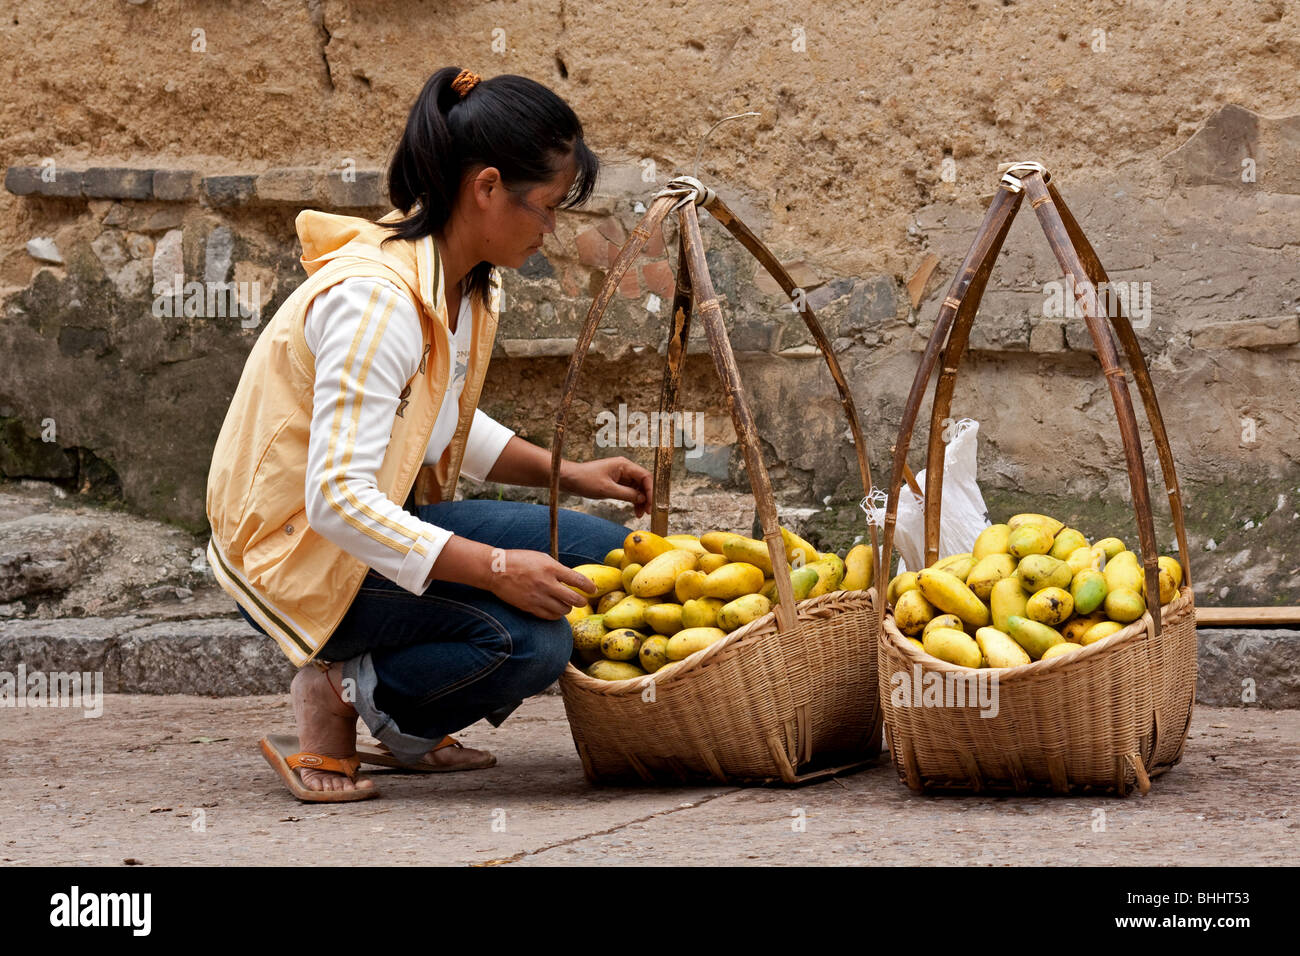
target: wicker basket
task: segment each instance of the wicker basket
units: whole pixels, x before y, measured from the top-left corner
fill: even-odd
[[[866,765],[878,758],[881,746],[881,715],[877,690],[875,639],[879,629],[874,591],[836,592],[796,603],[788,576],[777,574],[777,601],[771,611],[690,657],[648,676],[616,681],[595,680],[570,664],[560,682],[574,743],[591,782],[681,783],[705,780],[734,783],[803,783]],[[681,178],[659,193],[619,254],[589,312],[570,365],[557,413],[550,488],[551,555],[558,558],[558,481],[565,425],[581,365],[603,313],[623,276],[670,211],[679,210],[677,285],[660,406],[661,416],[675,412],[693,305],[701,318],[744,454],[763,534],[774,567],[784,567],[786,557],[771,488],[703,252],[696,207],[703,204],[793,297],[797,288],[785,269],[714,193],[692,178]],[[864,492],[871,486],[865,446],[851,395],[827,339],[801,296],[796,302],[831,371],[854,436]],[[661,429],[656,455],[651,527],[656,534],[667,534],[672,449]],[[872,532],[873,562],[880,558]]]
[[[1180,761],[1193,709],[1197,669],[1195,614],[1181,498],[1167,435],[1139,344],[1122,308],[1109,315],[1098,308],[1095,288],[1108,280],[1100,262],[1045,171],[1039,164],[1012,164],[1000,170],[1005,175],[940,312],[907,401],[897,442],[880,567],[888,568],[905,457],[924,392],[942,351],[942,368],[932,405],[924,498],[926,566],[937,560],[944,452],[941,435],[971,325],[991,269],[1023,196],[1027,194],[1062,268],[1076,281],[1081,307],[1113,398],[1124,446],[1148,594],[1158,594],[1156,538],[1135,415],[1114,337],[1118,337],[1141,395],[1162,466],[1186,580],[1179,594],[1165,607],[1154,606],[1125,629],[1075,653],[1014,668],[975,670],[937,660],[906,641],[887,611],[878,644],[880,689],[891,756],[902,781],[914,790],[1071,793],[1148,791],[1151,779]],[[917,707],[916,689],[959,685],[965,677],[964,706],[954,694],[939,707],[923,696]],[[981,698],[975,679],[990,681]]]

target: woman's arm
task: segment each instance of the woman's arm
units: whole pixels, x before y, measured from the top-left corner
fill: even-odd
[[[613,498],[634,503],[637,518],[648,512],[652,496],[652,477],[646,469],[624,457],[597,459],[581,463],[561,458],[558,484],[561,491],[589,498]],[[508,441],[487,475],[488,480],[506,484],[534,487],[548,487],[550,482],[552,453],[514,434]]]

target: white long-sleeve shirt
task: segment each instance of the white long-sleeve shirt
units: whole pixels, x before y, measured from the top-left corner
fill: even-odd
[[[417,518],[380,492],[375,478],[383,460],[405,385],[416,372],[423,350],[421,323],[412,298],[391,282],[377,277],[351,277],[316,295],[305,319],[305,339],[316,360],[305,494],[307,521],[313,530],[410,592],[423,593],[432,568],[452,532]],[[468,296],[463,290],[455,337],[445,330],[453,354],[452,375],[423,459],[426,464],[436,464],[454,434],[472,340],[472,317]],[[482,483],[514,432],[475,409],[460,472]]]

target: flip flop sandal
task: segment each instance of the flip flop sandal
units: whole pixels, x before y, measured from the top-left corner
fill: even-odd
[[[483,758],[473,762],[441,766],[424,763],[408,764],[402,762],[388,751],[368,745],[358,745],[356,749],[358,758],[361,763],[394,768],[421,773],[429,773],[484,769],[495,766],[497,762],[495,756],[487,752]],[[464,745],[449,735],[428,752],[433,752],[448,746],[454,746],[465,750]]]
[[[298,768],[315,769],[342,773],[355,782],[360,761],[356,755],[342,759],[324,756],[300,750],[298,737],[289,735],[270,735],[260,740],[260,748],[265,758],[277,772],[290,790],[300,800],[306,802],[346,802],[368,799],[379,796],[378,787],[336,791],[318,791],[307,788],[296,771]]]

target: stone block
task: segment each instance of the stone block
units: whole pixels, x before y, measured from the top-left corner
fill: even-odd
[[[311,168],[302,167],[298,168],[278,168],[265,171],[258,176],[256,182],[256,198],[260,203],[284,203],[297,206],[308,207],[320,202],[324,193],[322,178],[318,170]]]
[[[194,201],[198,198],[201,182],[201,175],[195,170],[166,170],[160,169],[153,172],[153,190],[154,198],[161,201],[176,202]]]
[[[1198,628],[1198,659],[1197,702],[1209,706],[1248,706],[1266,709],[1294,709],[1300,706],[1300,631],[1288,629],[1242,628]]]
[[[42,166],[16,166],[7,168],[5,182],[6,189],[16,195],[38,195],[59,198],[80,198],[82,194],[82,173],[74,170],[67,170],[55,165],[52,177],[48,181],[42,177]]]
[[[1295,314],[1263,318],[1247,318],[1206,325],[1193,330],[1191,340],[1193,347],[1199,349],[1257,348],[1274,348],[1290,346],[1300,341],[1300,317]]]
[[[120,167],[92,167],[81,173],[82,195],[88,198],[147,200],[153,198],[153,184],[154,170]]]
[[[216,207],[227,207],[246,203],[255,196],[257,176],[239,174],[229,175],[204,176],[202,180],[202,191],[210,205]]]
[[[356,170],[352,179],[346,182],[339,171],[330,172],[324,179],[325,203],[332,208],[372,208],[387,205],[387,198],[383,190],[383,173],[379,170]]]

